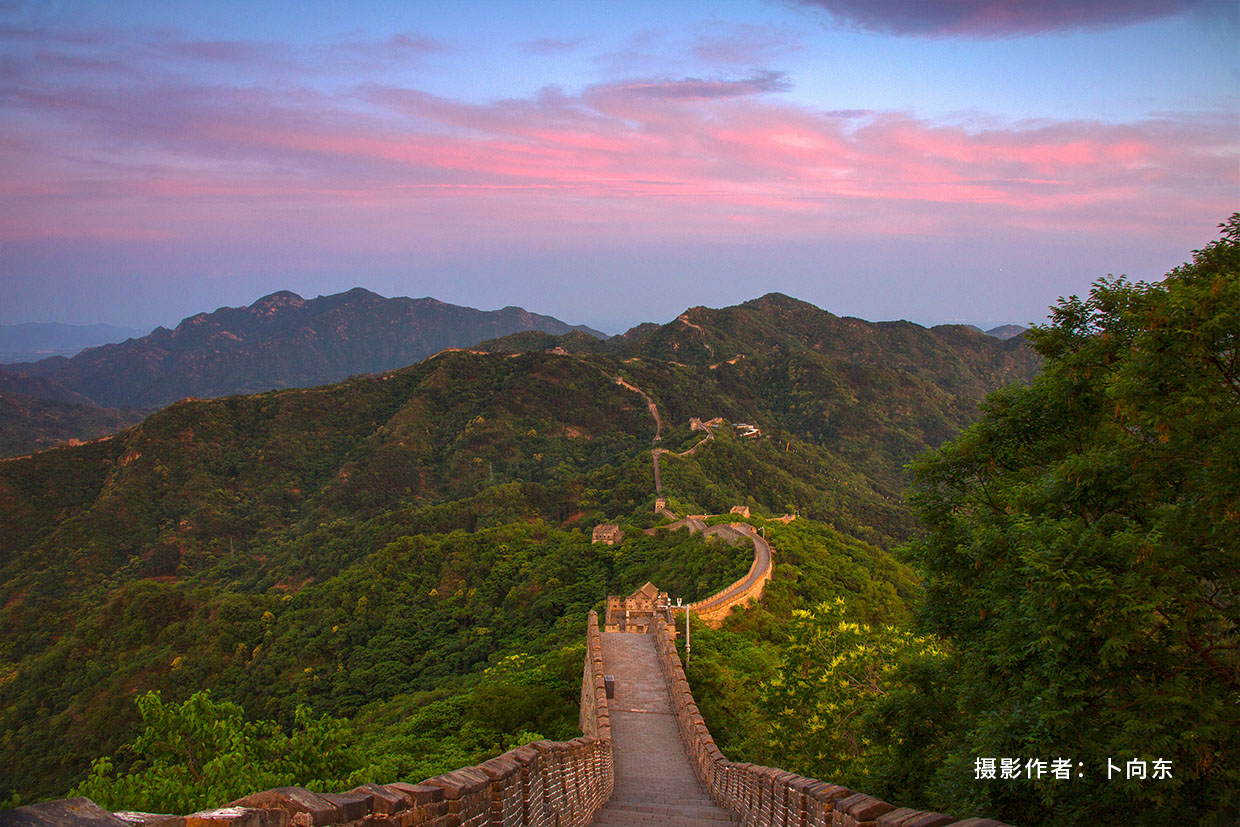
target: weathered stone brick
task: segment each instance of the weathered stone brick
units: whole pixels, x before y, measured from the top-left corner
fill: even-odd
[[[424,784],[411,784],[404,782],[394,782],[384,786],[402,793],[409,798],[413,806],[420,808],[440,804],[445,800],[442,788],[436,785]]]
[[[895,806],[887,802],[871,797],[867,797],[868,801],[853,803],[847,812],[860,822],[874,821],[880,816],[895,809]]]
[[[363,784],[349,791],[350,794],[367,795],[371,796],[371,812],[377,815],[389,815],[407,809],[409,802],[406,796],[398,791],[376,784]]]
[[[944,827],[954,822],[955,818],[939,813],[925,813],[911,820],[905,827]]]
[[[289,813],[281,809],[258,809],[235,806],[202,811],[185,816],[186,827],[287,827],[290,823]]]
[[[125,822],[86,797],[78,797],[24,806],[0,814],[4,821],[5,827],[52,827],[56,825],[64,825],[68,827],[125,827]]]
[[[166,814],[158,814],[130,811],[120,811],[112,814],[117,818],[134,827],[184,827],[185,818],[182,816]],[[5,817],[0,813],[0,823]]]
[[[251,794],[230,803],[230,807],[270,809],[278,809],[288,813],[291,823],[300,827],[316,827],[333,824],[346,820],[340,813],[336,805],[316,793],[300,787],[281,787]]]
[[[910,808],[897,808],[879,816],[876,823],[878,827],[906,827],[911,820],[924,814],[922,811],[914,810]]]

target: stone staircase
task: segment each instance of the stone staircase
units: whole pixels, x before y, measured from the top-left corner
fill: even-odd
[[[720,827],[737,822],[730,814],[715,805],[696,778],[679,735],[666,682],[658,665],[654,635],[612,632],[601,635],[604,672],[615,677],[615,694],[609,705],[615,767],[615,787],[609,802],[598,812],[592,824],[601,827],[643,827],[647,825],[667,825],[671,827]]]

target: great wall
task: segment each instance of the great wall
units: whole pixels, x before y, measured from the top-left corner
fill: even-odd
[[[747,575],[710,597],[682,608],[670,605],[665,594],[649,583],[628,597],[608,597],[605,631],[600,631],[598,612],[589,611],[579,711],[580,737],[564,742],[530,742],[475,766],[465,767],[415,783],[367,784],[342,793],[317,793],[297,786],[255,792],[219,808],[183,815],[107,811],[87,798],[64,799],[0,812],[0,827],[430,827],[641,827],[659,825],[702,827],[736,824],[746,827],[1011,827],[994,819],[976,817],[959,820],[945,814],[900,807],[848,788],[777,769],[729,760],[716,745],[694,699],[677,648],[673,613],[686,613],[717,627],[734,607],[759,598],[773,571],[772,550],[766,539],[747,523],[707,525],[705,515],[677,519],[662,503],[658,459],[668,451],[652,449],[656,486],[656,510],[676,520],[658,528],[688,530],[754,544],[754,560]],[[617,376],[616,382],[643,396],[656,422],[655,444],[663,428],[653,399]],[[708,436],[681,455],[694,451],[715,435],[704,423]]]

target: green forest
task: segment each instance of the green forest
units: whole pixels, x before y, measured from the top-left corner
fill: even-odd
[[[1045,363],[1034,381],[988,396],[977,424],[911,464],[910,504],[922,531],[895,552],[918,576],[909,616],[843,590],[792,596],[799,585],[777,575],[761,607],[734,614],[723,630],[695,629],[690,681],[717,743],[733,759],[775,766],[841,783],[907,806],[986,815],[1018,824],[1235,824],[1240,808],[1240,465],[1240,214],[1221,226],[1222,237],[1156,284],[1100,279],[1088,297],[1061,300],[1049,323],[1027,334]],[[1045,773],[1016,780],[977,781],[976,760],[982,757],[1045,761]],[[1131,780],[1107,768],[1169,761],[1170,777]],[[794,525],[769,527],[772,544],[783,553],[805,546]],[[1083,776],[1057,780],[1048,765],[1061,756],[1083,764]]]
[[[677,514],[717,514],[747,504],[775,548],[775,575],[760,603],[735,611],[720,630],[695,625],[688,677],[713,736],[728,756],[829,780],[905,805],[1026,824],[1166,824],[1171,813],[1207,824],[1235,823],[1240,785],[1237,584],[1240,580],[1240,214],[1215,242],[1154,285],[1104,278],[1087,297],[1061,299],[1048,323],[1005,343],[964,328],[847,320],[778,294],[602,342],[580,335],[521,334],[336,385],[176,403],[112,438],[0,463],[0,806],[82,794],[110,808],[184,813],[287,783],[334,791],[369,781],[419,780],[535,739],[575,736],[586,613],[648,581],[688,602],[707,596],[747,571],[752,551],[681,533],[657,532],[650,448],[685,449],[701,440],[689,417],[725,420],[692,456],[662,456],[663,493]],[[1082,761],[1084,778],[978,781],[974,761],[981,757]],[[1170,759],[1172,778],[1140,783],[1105,779],[1106,761]],[[595,523],[619,522],[627,535],[616,547],[589,542]],[[615,380],[620,377],[655,399],[664,424],[659,440],[643,399]],[[761,435],[744,438],[731,422],[756,423]]]

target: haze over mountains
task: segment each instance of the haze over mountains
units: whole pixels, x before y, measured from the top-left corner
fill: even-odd
[[[144,335],[147,331],[104,324],[78,325],[55,323],[23,323],[12,325],[0,325],[0,364],[7,363],[30,362],[55,356],[70,357],[88,348]]]

